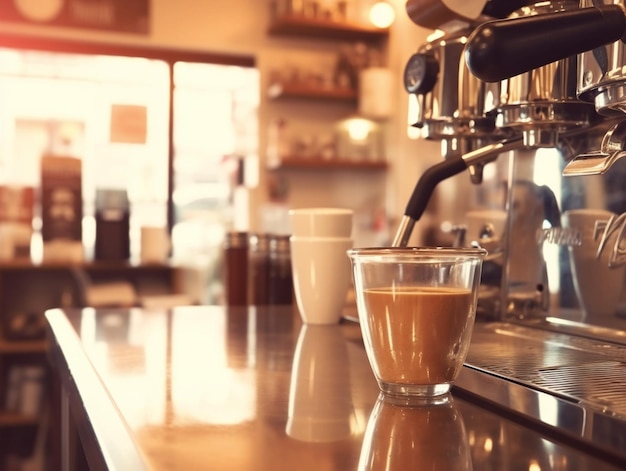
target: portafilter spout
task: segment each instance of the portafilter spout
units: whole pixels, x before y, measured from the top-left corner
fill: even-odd
[[[600,150],[588,153],[580,154],[566,164],[562,172],[563,176],[572,176],[595,175],[603,174],[618,160],[626,156],[626,121],[622,120],[610,128],[603,137]]]
[[[496,159],[501,153],[521,148],[525,145],[521,136],[485,146],[465,154],[459,158],[445,160],[428,168],[420,177],[412,193],[392,243],[392,247],[406,247],[409,240],[416,221],[420,219],[434,190],[438,183],[467,169],[472,166],[485,164]]]

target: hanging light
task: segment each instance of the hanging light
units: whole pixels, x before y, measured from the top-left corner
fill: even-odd
[[[392,5],[386,1],[377,1],[370,7],[369,14],[369,19],[372,24],[377,27],[382,28],[386,28],[390,26],[394,22],[395,18],[395,11]]]

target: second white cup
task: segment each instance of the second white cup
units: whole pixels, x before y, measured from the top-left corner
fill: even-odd
[[[289,210],[289,215],[292,235],[299,237],[340,237],[350,238],[352,234],[353,216],[353,210],[345,208],[320,208],[302,208]]]
[[[346,300],[347,295],[351,282],[351,265],[346,253],[348,249],[353,248],[353,239],[347,238],[323,237],[325,238],[291,236],[290,240],[291,248],[291,258],[294,290],[297,304],[303,322],[310,324],[334,324],[339,322]]]
[[[602,231],[596,234],[596,223],[607,223],[614,213],[605,210],[585,209],[567,210],[563,215],[563,226],[580,231],[582,242],[580,246],[569,246],[569,256],[573,278],[574,286],[579,302],[586,316],[614,316],[623,288],[626,266],[609,267],[609,260],[616,241],[617,233],[611,233],[605,246],[598,256],[598,252]]]

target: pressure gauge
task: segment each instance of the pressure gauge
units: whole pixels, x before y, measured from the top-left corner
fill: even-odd
[[[431,91],[435,85],[439,74],[439,65],[437,60],[432,54],[426,53],[415,53],[409,59],[404,71],[404,81],[405,89],[410,93],[421,94],[425,94]]]

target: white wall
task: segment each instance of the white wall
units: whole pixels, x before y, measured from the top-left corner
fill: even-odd
[[[311,59],[317,54],[328,54],[336,45],[319,40],[299,40],[269,37],[266,33],[269,19],[269,1],[239,0],[220,1],[214,0],[152,0],[151,33],[147,36],[124,34],[96,33],[66,29],[7,24],[0,23],[0,28],[7,32],[26,33],[36,35],[132,44],[141,44],[251,55],[255,57],[262,77],[262,97],[259,114],[261,135],[260,149],[264,148],[267,123],[273,111],[263,93],[269,70],[291,54],[310,54]],[[407,59],[425,40],[428,31],[413,24],[406,15],[403,0],[392,0],[397,12],[397,18],[390,32],[387,62],[397,80],[391,93],[396,110],[386,126],[386,155],[391,167],[383,178],[387,182],[378,182],[381,177],[365,176],[355,173],[347,177],[334,176],[335,195],[362,195],[363,201],[370,188],[382,185],[387,213],[393,218],[392,231],[397,218],[402,214],[409,196],[422,170],[440,159],[439,143],[409,140],[406,135],[407,115],[407,96],[402,86],[402,73]],[[255,217],[256,208],[266,199],[265,179],[261,178],[260,187],[251,194],[252,207],[251,218],[252,229],[258,222]],[[298,185],[300,190],[314,193],[319,189],[313,179]],[[454,187],[445,193],[451,198],[455,198]],[[417,236],[422,228],[419,223],[415,231]],[[367,0],[355,0],[363,3]]]

